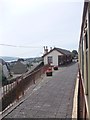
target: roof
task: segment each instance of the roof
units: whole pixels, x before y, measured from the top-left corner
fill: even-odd
[[[24,73],[28,71],[27,67],[22,63],[18,61],[16,64],[15,63],[11,69],[12,72],[14,72],[14,74],[20,74]]]
[[[3,76],[7,78],[10,76],[10,72],[7,64],[4,60],[0,58],[0,77]],[[6,67],[3,67],[4,66]]]
[[[61,53],[66,55],[70,55],[72,53],[68,50],[63,49],[59,48],[56,48],[56,50],[57,50]]]
[[[56,50],[61,53],[65,55],[71,55],[71,52],[68,50],[63,49],[59,48],[55,48],[57,47],[54,48],[47,53],[42,56],[43,57],[47,55],[53,51]]]
[[[6,65],[6,62],[2,59],[0,57],[0,62],[2,65]]]

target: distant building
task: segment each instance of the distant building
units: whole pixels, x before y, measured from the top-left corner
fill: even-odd
[[[44,65],[47,64],[55,65],[56,66],[61,66],[59,65],[64,64],[72,61],[72,55],[70,51],[64,49],[58,48],[54,48],[52,49],[48,52],[47,46],[45,50],[45,46],[44,48],[44,51],[45,51],[43,56],[41,57],[43,57]]]

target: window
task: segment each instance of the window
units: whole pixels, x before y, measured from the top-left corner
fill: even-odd
[[[82,37],[82,75],[84,79],[84,39]]]
[[[88,28],[87,24],[88,26],[87,21],[88,23],[87,19],[85,24],[86,24],[85,34],[84,41],[84,47],[85,45],[84,50],[85,50],[84,53],[85,57],[84,58],[85,61],[84,62],[85,69],[84,67],[84,73],[85,77],[84,75],[85,83],[85,87],[86,91],[85,89],[86,92],[84,93],[88,94]]]
[[[48,56],[48,64],[53,63],[53,59],[52,56]]]
[[[87,90],[86,94],[88,94],[88,35],[86,30],[85,40],[86,44],[86,82]]]
[[[85,36],[86,40],[86,49],[88,49],[88,42],[87,35],[87,31]]]

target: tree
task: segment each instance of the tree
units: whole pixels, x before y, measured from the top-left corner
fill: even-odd
[[[19,58],[18,61],[24,61],[24,59],[23,58]]]
[[[73,50],[72,52],[73,54],[78,55],[78,54],[77,50]]]
[[[78,53],[77,50],[73,50],[72,53],[73,58],[76,57],[77,58],[78,57]]]
[[[7,79],[3,74],[2,76],[2,86],[9,84],[8,83]]]

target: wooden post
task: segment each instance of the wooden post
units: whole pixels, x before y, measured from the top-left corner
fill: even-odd
[[[23,81],[23,76],[22,75],[21,80],[22,92],[22,96],[24,96],[24,93],[23,84],[24,86]]]
[[[35,85],[35,77],[33,73],[32,80],[33,78],[33,82]]]
[[[16,96],[17,102],[19,100],[18,89],[18,80],[16,80],[17,84],[16,87],[17,85]]]

